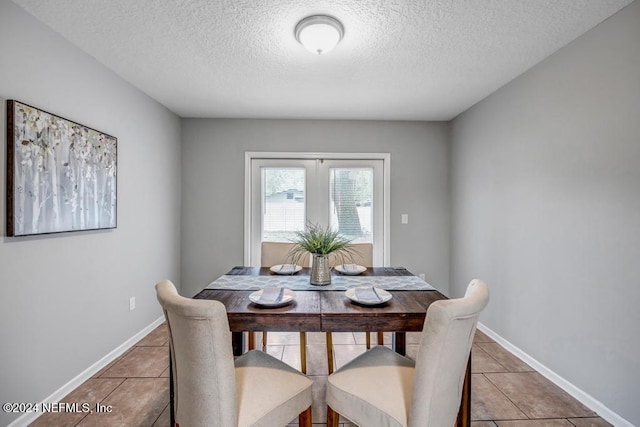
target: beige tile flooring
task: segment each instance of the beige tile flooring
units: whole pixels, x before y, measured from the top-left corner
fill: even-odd
[[[481,332],[475,335],[472,357],[472,400],[471,413],[473,427],[562,427],[611,426],[607,422],[536,372]],[[112,405],[111,413],[48,413],[37,419],[32,426],[169,426],[168,334],[166,326],[162,324],[125,353],[65,397],[62,402]],[[324,334],[308,333],[308,374],[314,381],[314,396],[313,417],[314,425],[323,426],[327,418],[323,399],[327,373]],[[300,362],[299,351],[299,337],[297,333],[269,333],[267,352],[299,369]],[[336,366],[339,367],[365,350],[365,335],[357,333],[337,333],[333,335]],[[407,352],[410,358],[417,349],[419,334],[407,334]],[[385,342],[390,342],[390,335],[385,335]],[[352,426],[346,420],[341,426]]]

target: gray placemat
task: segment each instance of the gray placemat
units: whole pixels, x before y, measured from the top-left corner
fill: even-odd
[[[311,285],[309,281],[309,276],[285,275],[253,276],[247,275],[223,275],[208,285],[205,289],[251,290],[257,290],[269,286],[284,287],[293,290],[316,290],[339,291],[361,286],[373,286],[387,290],[436,290],[433,286],[416,276],[332,276],[332,284],[323,286]]]

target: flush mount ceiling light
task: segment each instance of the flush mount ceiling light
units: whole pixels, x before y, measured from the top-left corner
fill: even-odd
[[[295,37],[309,52],[320,55],[328,52],[334,48],[342,38],[344,34],[344,26],[336,19],[327,15],[313,15],[303,19],[295,26]]]

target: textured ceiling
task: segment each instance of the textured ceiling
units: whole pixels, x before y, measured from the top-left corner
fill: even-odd
[[[301,118],[328,119],[448,120],[454,117],[622,8],[633,0],[325,0],[13,0],[19,5],[119,75],[182,117]],[[293,35],[295,24],[307,15],[329,13],[344,23],[345,36],[336,49],[325,56],[314,56],[297,43]]]

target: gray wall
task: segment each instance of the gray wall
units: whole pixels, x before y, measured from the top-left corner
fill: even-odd
[[[477,275],[487,281],[491,289],[491,303],[481,319],[485,325],[635,425],[640,425],[640,330],[640,74],[640,5],[637,1],[455,119],[452,131],[452,245],[451,292],[461,296],[467,278]]]
[[[453,121],[453,135],[448,123],[189,119],[181,121],[7,0],[0,0],[0,133],[5,135],[5,98],[17,99],[114,135],[119,141],[119,214],[117,230],[22,238],[1,238],[0,247],[0,401],[40,401],[160,316],[152,285],[163,277],[182,282],[182,294],[190,295],[243,259],[244,151],[391,152],[391,263],[426,273],[427,280],[447,294],[461,295],[470,278],[480,276],[490,283],[493,300],[481,319],[487,326],[630,421],[640,426],[640,412],[636,404],[640,379],[637,303],[640,299],[637,261],[640,257],[640,28],[640,3],[633,4]],[[128,312],[128,297],[136,295],[138,309]],[[0,424],[7,424],[16,416],[0,413]],[[0,200],[0,224],[5,222],[4,196]],[[409,213],[410,225],[400,225],[400,213]],[[0,175],[0,188],[6,186],[4,173]],[[0,163],[5,164],[5,149],[1,149]]]
[[[244,190],[244,152],[249,151],[337,152],[391,152],[391,264],[405,266],[415,273],[424,272],[428,282],[448,294],[449,254],[449,203],[447,182],[449,125],[444,123],[332,121],[242,120],[189,119],[183,121],[183,187],[182,272],[183,294],[193,295],[218,276],[243,262]],[[400,225],[401,213],[409,214],[409,225]]]
[[[153,286],[158,279],[179,279],[180,129],[179,118],[122,80],[7,0],[0,0],[0,133],[4,145],[6,132],[6,99],[16,99],[118,137],[118,228],[110,231],[68,233],[46,236],[15,238],[5,237],[5,172],[0,173],[0,221],[1,226],[0,254],[0,402],[37,402],[45,398],[161,316]],[[0,412],[0,425],[6,425],[18,416]],[[132,295],[137,298],[137,309],[130,313],[127,302]],[[0,149],[0,163],[4,171],[6,150]]]

